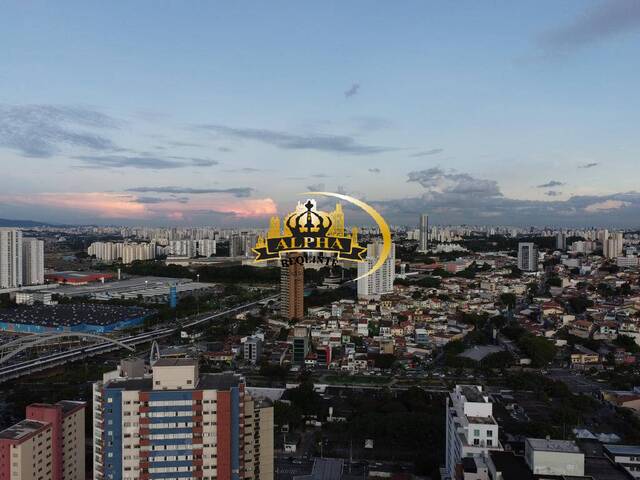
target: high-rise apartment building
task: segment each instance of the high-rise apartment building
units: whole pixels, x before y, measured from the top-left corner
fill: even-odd
[[[423,213],[420,217],[419,238],[419,245],[418,252],[427,252],[428,250],[429,232],[429,228],[428,215]]]
[[[567,237],[566,233],[562,232],[558,232],[556,235],[556,249],[561,250],[566,250],[567,246]]]
[[[15,288],[23,285],[22,270],[22,231],[18,229],[8,228],[0,228],[0,288]]]
[[[87,251],[88,255],[95,256],[97,260],[108,262],[114,262],[121,258],[123,264],[129,264],[137,260],[150,260],[156,258],[156,242],[144,243],[124,243],[102,242],[94,242],[89,246]]]
[[[217,250],[216,240],[212,239],[201,239],[197,241],[197,254],[202,257],[210,257],[215,255]]]
[[[55,404],[33,404],[26,407],[26,419],[0,432],[0,480],[85,480],[85,402],[61,401]]]
[[[302,318],[304,315],[304,265],[295,261],[299,255],[292,254],[285,258],[290,261],[288,266],[281,266],[281,281],[280,308],[281,316],[289,320]]]
[[[94,383],[94,480],[120,479],[124,480],[145,479],[241,480],[246,479],[273,480],[273,408],[270,403],[253,397],[247,392],[243,378],[231,373],[207,374],[199,375],[197,361],[189,359],[159,359],[153,365],[151,374],[142,373],[136,368],[116,371],[105,375],[103,381]]]
[[[245,339],[243,351],[245,360],[253,364],[259,363],[262,353],[262,348],[263,342],[261,338],[257,336],[252,336]]]
[[[492,414],[492,404],[489,398],[483,391],[481,386],[469,385],[456,385],[455,389],[448,395],[446,409],[446,445],[445,458],[446,478],[452,479],[463,478],[457,474],[462,468],[462,460],[468,457],[485,458],[490,450],[503,450],[498,437],[499,427]]]
[[[390,253],[381,268],[371,274],[357,280],[357,290],[358,298],[365,299],[377,299],[383,294],[392,293],[395,276],[395,245],[392,243]],[[367,253],[366,260],[358,264],[357,271],[359,277],[370,271],[377,262],[382,252],[383,244],[379,242],[372,242],[367,247]]]
[[[623,232],[615,232],[617,233],[612,233],[603,238],[602,242],[603,248],[603,255],[605,258],[612,259],[622,255],[624,248],[624,239]]]
[[[37,285],[44,284],[44,242],[34,238],[23,238],[22,247],[22,267],[23,285]]]
[[[299,364],[303,364],[310,350],[311,345],[310,330],[308,326],[302,325],[297,325],[294,329],[292,356],[293,363]]]
[[[520,242],[518,245],[518,268],[523,271],[532,272],[538,270],[538,262],[539,258],[538,249],[537,245],[531,242]]]

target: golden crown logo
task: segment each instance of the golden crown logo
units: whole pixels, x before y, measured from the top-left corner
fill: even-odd
[[[337,203],[335,209],[330,213],[317,210],[315,200],[309,199],[304,204],[298,203],[295,211],[285,216],[282,225],[279,217],[272,217],[266,238],[260,235],[253,250],[256,254],[255,261],[264,261],[277,258],[282,254],[293,252],[303,252],[310,251],[336,253],[339,260],[347,260],[361,262],[365,260],[366,249],[358,244],[358,233],[357,228],[353,228],[350,234],[345,234],[344,217],[341,205]]]

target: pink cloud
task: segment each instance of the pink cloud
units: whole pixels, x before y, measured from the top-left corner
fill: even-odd
[[[228,198],[217,196],[202,196],[192,197],[185,203],[172,198],[168,198],[157,203],[146,203],[138,201],[139,197],[131,194],[100,192],[90,192],[86,193],[45,193],[29,195],[0,195],[0,202],[19,205],[30,205],[56,208],[92,214],[102,218],[147,218],[162,217],[177,221],[183,220],[196,214],[220,212],[240,218],[258,218],[277,214],[277,206],[274,200],[270,198],[258,199],[236,198]]]
[[[10,195],[0,196],[0,201],[22,205],[39,205],[50,207],[73,210],[93,214],[105,218],[143,218],[146,214],[145,204],[137,203],[134,196],[126,194],[94,192],[86,193],[46,193],[27,195]]]

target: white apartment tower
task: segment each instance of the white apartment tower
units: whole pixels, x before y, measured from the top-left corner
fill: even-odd
[[[533,272],[538,270],[538,260],[539,258],[537,245],[531,242],[520,242],[518,245],[518,268],[523,271]]]
[[[20,229],[6,228],[0,228],[0,288],[15,288],[23,285],[22,270],[22,233]]]
[[[419,245],[418,252],[428,252],[429,229],[428,214],[422,214],[420,218],[419,239]]]
[[[492,404],[489,398],[483,391],[481,386],[469,385],[456,385],[455,389],[448,396],[446,410],[446,447],[445,458],[446,478],[453,479],[458,478],[456,471],[461,468],[462,457],[478,457],[484,459],[490,450],[503,450],[498,437],[499,427],[492,415]]]
[[[395,276],[395,245],[392,243],[390,253],[381,268],[372,274],[358,280],[357,285],[358,298],[367,299],[373,299],[378,298],[383,294],[392,293]],[[367,245],[367,253],[366,260],[358,264],[358,275],[359,277],[372,269],[377,262],[382,252],[383,243],[375,242]]]
[[[33,238],[24,238],[22,245],[22,265],[23,285],[39,285],[44,284],[44,241]]]
[[[605,258],[612,259],[622,255],[624,248],[624,239],[623,232],[615,232],[617,233],[612,233],[603,238],[602,242],[603,246],[603,255]]]

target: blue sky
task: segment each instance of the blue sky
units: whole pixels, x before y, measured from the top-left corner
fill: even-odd
[[[418,212],[429,212],[435,222],[636,226],[640,205],[636,172],[638,163],[640,2],[636,0],[537,1],[525,2],[324,1],[218,2],[4,2],[0,21],[0,123],[0,217],[91,223],[264,224],[264,216],[290,210],[301,192],[311,187],[346,192],[374,203],[392,223],[416,223]]]

